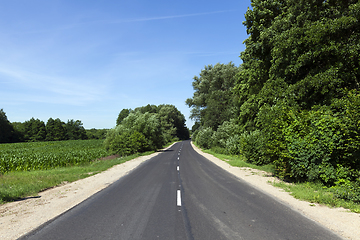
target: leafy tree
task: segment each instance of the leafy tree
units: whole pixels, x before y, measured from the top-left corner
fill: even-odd
[[[14,140],[15,135],[15,131],[13,127],[9,121],[8,120],[6,114],[3,110],[4,109],[0,109],[0,143],[6,143],[13,142]]]
[[[233,112],[234,108],[232,92],[236,79],[236,75],[240,70],[231,62],[227,64],[221,64],[219,63],[214,66],[210,65],[207,66],[201,71],[200,76],[195,76],[192,84],[195,91],[193,97],[186,100],[187,105],[192,108],[190,117],[196,121],[201,123],[201,126],[210,127],[214,130],[225,121],[228,121],[234,117]]]
[[[127,117],[130,113],[131,109],[122,109],[118,116],[117,120],[116,121],[116,125],[120,125],[123,119]]]
[[[104,145],[107,150],[113,153],[115,152],[120,153],[126,153],[136,151],[141,151],[156,150],[160,148],[164,145],[165,141],[160,122],[158,115],[159,114],[146,112],[144,113],[138,112],[131,113],[123,120],[121,124],[117,126],[113,129],[110,129],[104,142]],[[138,145],[133,142],[135,138],[141,141],[137,144],[141,146],[139,149],[133,149],[131,148]],[[144,136],[146,143],[143,142],[143,137],[139,136],[136,132]],[[129,148],[128,150],[120,150],[124,147]]]
[[[104,143],[105,148],[110,152],[125,155],[131,154],[136,152],[153,151],[161,148],[166,143],[176,139],[187,139],[189,136],[189,132],[185,125],[185,118],[175,106],[166,104],[157,106],[148,104],[147,106],[135,108],[134,110],[122,110],[118,117],[119,123],[116,127],[108,131]]]
[[[185,127],[185,122],[186,120],[183,114],[173,105],[166,104],[168,105],[159,105],[158,108],[158,113],[162,128],[163,128],[165,141],[169,142],[172,140],[177,138],[182,140],[190,138],[189,137],[189,132],[186,126]]]
[[[86,131],[85,130],[81,121],[79,120],[74,121],[72,118],[71,120],[67,120],[69,121],[65,124],[66,132],[66,138],[70,140],[87,139]]]
[[[21,142],[25,141],[24,136],[25,129],[24,128],[24,123],[18,122],[13,122],[11,123],[14,129],[14,135],[13,135],[14,137],[13,142]]]
[[[46,133],[47,131],[46,137],[46,141],[58,141],[67,139],[66,132],[66,128],[65,123],[60,120],[59,118],[55,119],[49,118],[46,125]]]
[[[104,139],[106,138],[106,134],[108,130],[109,129],[97,129],[94,128],[90,129],[86,129],[87,138],[90,139]]]
[[[141,107],[136,108],[135,107],[134,112],[147,113],[157,113],[158,111],[158,107],[156,105],[152,105],[148,104],[148,105]]]
[[[279,175],[300,180],[322,181],[333,184],[339,177],[338,173],[346,169],[350,172],[360,167],[354,163],[353,157],[359,155],[356,133],[356,122],[359,122],[359,116],[346,109],[357,104],[357,94],[351,91],[359,89],[359,69],[360,57],[359,52],[360,29],[358,25],[360,13],[360,2],[355,0],[341,1],[301,0],[252,0],[252,8],[246,12],[244,24],[250,37],[245,41],[246,49],[241,55],[243,62],[234,90],[235,97],[238,102],[238,112],[240,128],[240,146],[242,154],[248,154],[249,161],[263,163],[274,162]],[[347,100],[351,95],[352,103]],[[352,126],[351,130],[346,126]],[[351,120],[347,116],[352,116]]]
[[[46,137],[46,130],[45,123],[42,121],[38,119],[31,118],[30,120],[24,122],[24,139],[27,141],[44,141]]]

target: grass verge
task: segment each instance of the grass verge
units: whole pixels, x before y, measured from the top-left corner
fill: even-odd
[[[83,165],[59,168],[48,170],[42,170],[22,172],[10,172],[0,176],[0,204],[5,204],[3,203],[14,201],[31,196],[35,196],[42,191],[64,183],[65,182],[71,182],[91,176],[106,170],[115,165],[120,164],[138,157],[152,154],[154,152],[146,152],[144,153],[140,153],[125,157],[112,159],[104,161],[105,160],[97,160]]]
[[[284,182],[271,182],[271,184],[275,186],[283,189],[291,195],[297,199],[298,199],[310,202],[310,207],[314,205],[312,203],[316,203],[327,206],[332,207],[342,207],[356,213],[360,213],[360,204],[335,197],[334,193],[331,190],[331,188],[328,188],[323,185],[319,183],[312,183],[308,182],[302,183],[293,183],[289,184]]]
[[[301,200],[308,201],[311,207],[315,203],[332,207],[342,207],[356,213],[360,213],[360,204],[351,201],[347,201],[343,199],[337,198],[334,194],[331,189],[326,187],[320,183],[312,183],[308,182],[302,183],[288,183],[280,180],[275,182],[268,181],[269,183],[276,187],[280,188],[284,190],[297,199]],[[245,158],[242,156],[232,156],[223,154],[219,154],[211,150],[202,150],[203,152],[208,153],[228,163],[232,166],[239,167],[246,167],[260,170],[268,172],[270,177],[274,175],[274,169],[273,165],[269,165],[259,166],[247,163]]]

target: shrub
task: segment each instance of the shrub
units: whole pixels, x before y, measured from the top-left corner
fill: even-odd
[[[239,139],[240,145],[240,151],[244,156],[247,160],[247,162],[258,165],[263,165],[268,164],[270,163],[269,159],[266,155],[266,143],[267,139],[265,136],[264,132],[263,132],[259,130],[254,130],[256,131],[248,132],[244,132],[244,133],[240,135]]]
[[[213,139],[212,139],[214,132],[210,127],[200,129],[196,136],[195,142],[201,147],[206,149],[210,149],[212,146]]]
[[[227,142],[230,137],[234,136],[237,132],[237,128],[236,124],[234,120],[229,120],[231,121],[226,121],[216,129],[218,130],[214,132],[213,137],[213,145],[219,147],[223,148],[227,148]]]
[[[226,147],[226,153],[232,155],[239,155],[241,151],[240,140],[240,136],[238,135],[233,135],[235,136],[230,136],[227,140],[225,145]]]

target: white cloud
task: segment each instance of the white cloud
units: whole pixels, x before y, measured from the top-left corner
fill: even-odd
[[[58,76],[45,75],[23,70],[7,68],[0,68],[0,75],[5,78],[7,83],[10,87],[10,92],[12,88],[17,91],[17,97],[12,94],[7,97],[15,99],[13,101],[27,101],[53,103],[61,103],[75,105],[79,105],[98,100],[104,93],[106,89],[101,83],[94,83],[95,82],[87,79],[77,79]]]

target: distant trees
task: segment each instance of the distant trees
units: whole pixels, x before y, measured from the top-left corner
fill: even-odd
[[[14,142],[16,137],[15,131],[14,128],[8,120],[6,114],[3,110],[4,109],[0,109],[0,143]]]
[[[29,120],[22,123],[20,122],[16,122],[10,123],[7,119],[5,112],[1,108],[0,113],[0,143],[5,143],[27,141],[54,141],[67,140],[88,139],[88,135],[82,124],[81,120],[69,120],[66,124],[58,118],[54,120],[53,118],[49,118],[46,124],[42,121],[38,119],[32,118]],[[93,138],[104,138],[104,131],[100,133],[94,133],[94,135],[89,135]]]
[[[44,122],[38,119],[31,118],[30,120],[24,122],[23,127],[24,131],[23,133],[25,141],[44,141],[46,137],[46,127]]]
[[[90,139],[105,139],[106,137],[106,136],[108,129],[97,129],[93,128],[91,129],[86,129],[87,138]]]
[[[82,122],[79,120],[74,121],[72,118],[71,120],[67,120],[69,121],[65,124],[66,132],[66,138],[70,140],[87,139],[87,136],[86,131],[83,126]]]
[[[58,118],[54,120],[53,118],[49,118],[46,125],[46,129],[47,133],[46,138],[47,141],[58,141],[66,139],[67,130],[64,122],[63,122]]]
[[[175,106],[171,105],[161,105],[157,106],[148,104],[149,105],[131,110],[127,109],[123,109],[120,113],[117,121],[118,125],[114,128],[108,131],[104,144],[105,148],[110,152],[114,154],[127,155],[135,153],[159,149],[167,143],[174,140],[185,139],[189,138],[189,132],[185,125],[185,118]]]

